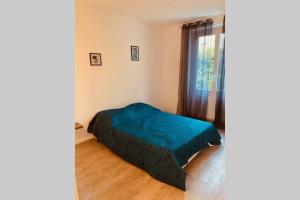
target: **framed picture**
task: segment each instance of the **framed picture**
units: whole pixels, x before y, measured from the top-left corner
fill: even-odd
[[[93,66],[102,66],[102,62],[101,55],[100,53],[92,53],[88,54],[90,55],[90,65]]]
[[[139,61],[139,47],[137,46],[131,46],[131,60],[134,61]]]

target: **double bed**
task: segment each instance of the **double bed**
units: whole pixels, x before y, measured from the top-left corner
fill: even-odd
[[[107,147],[116,154],[125,160],[144,170],[151,176],[160,181],[176,187],[185,191],[185,182],[186,174],[183,167],[187,164],[190,158],[202,149],[212,145],[219,145],[221,138],[219,132],[211,123],[161,111],[155,107],[142,103],[134,103],[123,108],[106,110],[97,113],[90,122],[88,128],[88,132],[93,134],[99,142],[103,143]]]

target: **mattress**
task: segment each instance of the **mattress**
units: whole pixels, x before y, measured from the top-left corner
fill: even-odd
[[[186,174],[182,168],[194,154],[207,147],[209,143],[214,144],[220,144],[220,136],[216,128],[211,123],[161,111],[155,107],[142,103],[136,103],[119,109],[112,109],[99,112],[92,120],[89,125],[88,132],[93,133],[97,139],[122,158],[143,169],[156,179],[179,188],[185,190],[185,180]]]

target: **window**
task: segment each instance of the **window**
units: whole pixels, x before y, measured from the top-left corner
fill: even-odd
[[[199,37],[199,45],[198,43],[199,48],[198,67],[197,72],[196,89],[206,89],[210,90],[213,88],[214,74],[214,62],[215,42],[215,35],[208,35],[210,36],[205,36]]]
[[[220,35],[220,40],[218,52],[218,68],[219,70],[219,68],[222,63],[224,50],[224,45],[225,35],[226,34],[222,33]],[[219,78],[220,74],[217,74],[216,84],[217,83],[219,82],[217,81]],[[220,86],[218,84],[216,90],[220,90]],[[220,70],[216,71],[218,72]]]
[[[217,81],[218,73],[217,75],[218,70],[218,66],[221,64],[222,60],[224,44],[224,34],[222,33],[220,28],[216,28],[215,27],[213,35],[203,36],[199,37],[199,41],[198,48],[199,49],[197,74],[196,85],[196,89],[199,90],[218,90]]]

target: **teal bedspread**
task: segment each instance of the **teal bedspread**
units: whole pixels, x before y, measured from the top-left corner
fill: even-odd
[[[97,113],[90,123],[88,128],[88,132],[93,133],[97,138],[101,142],[122,158],[139,167],[147,171],[150,175],[159,180],[179,188],[185,190],[185,180],[186,174],[181,167],[187,163],[189,158],[195,153],[208,146],[208,143],[215,144],[220,144],[220,136],[217,130],[211,123],[160,111],[160,110],[144,103],[135,103],[123,108],[107,110]]]

